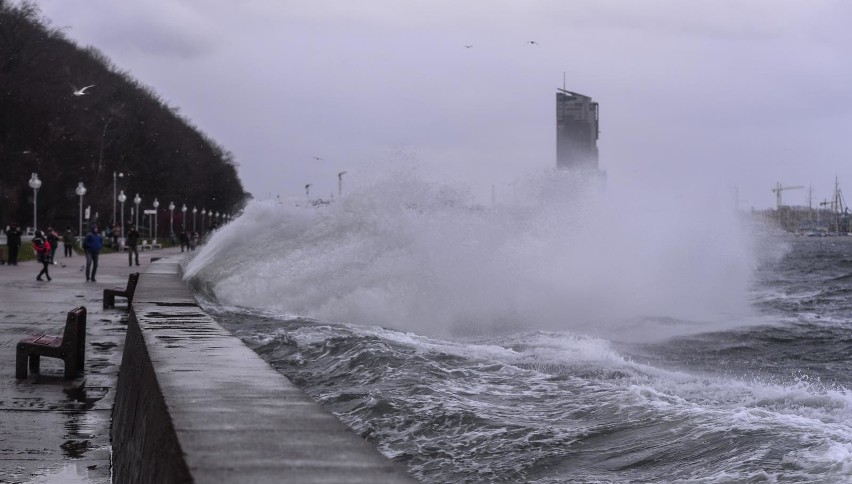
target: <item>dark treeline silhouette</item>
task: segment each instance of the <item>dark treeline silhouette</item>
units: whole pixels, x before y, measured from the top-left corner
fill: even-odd
[[[75,192],[78,182],[83,182],[87,190],[83,203],[99,214],[97,222],[103,225],[113,222],[113,172],[126,174],[118,182],[118,189],[126,192],[128,213],[137,192],[143,200],[140,209],[150,209],[155,196],[159,201],[159,226],[163,235],[167,233],[170,201],[175,202],[175,230],[179,228],[180,206],[233,214],[248,197],[237,174],[233,156],[180,115],[153,92],[116,67],[95,48],[80,48],[46,20],[35,3],[0,0],[0,228],[14,220],[25,226],[32,225],[33,191],[27,184],[34,171],[42,181],[37,197],[39,227],[77,227],[79,200]],[[73,95],[74,91],[93,84],[84,95]]]

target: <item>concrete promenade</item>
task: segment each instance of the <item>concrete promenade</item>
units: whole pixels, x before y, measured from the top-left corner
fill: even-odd
[[[198,305],[192,292],[180,278],[179,257],[157,261],[140,277],[129,318],[113,415],[113,474],[116,481],[157,484],[165,482],[226,483],[361,483],[368,484],[417,482],[408,475],[404,466],[387,458],[273,368],[209,316]]]
[[[117,309],[102,310],[102,293],[105,288],[124,287],[131,272],[143,272],[149,267],[151,258],[180,254],[180,249],[160,249],[140,253],[140,266],[128,267],[127,253],[101,254],[96,283],[86,282],[81,266],[85,264],[85,257],[77,255],[66,259],[59,248],[56,261],[61,264],[50,267],[52,282],[37,282],[35,278],[42,266],[34,261],[21,262],[16,266],[0,265],[0,483],[33,482],[110,483],[110,421],[127,325],[126,299],[118,298]],[[41,377],[15,380],[15,346],[22,337],[35,333],[62,334],[66,314],[70,309],[83,305],[88,310],[85,372],[74,381],[62,379],[62,361],[51,358],[41,358]]]
[[[42,265],[31,261],[0,268],[0,483],[108,483],[112,482],[283,483],[415,483],[402,465],[387,458],[285,378],[198,307],[193,294],[180,277],[180,249],[162,249],[142,253],[140,266],[128,267],[127,254],[102,254],[96,283],[86,282],[82,267],[85,257],[57,258],[61,265],[51,266],[52,283],[34,279]],[[88,310],[84,373],[73,380],[64,380],[62,360],[42,357],[40,373],[18,381],[15,377],[15,356],[17,341],[32,333],[62,334],[67,311],[82,305]],[[131,310],[126,312],[126,300],[120,297],[116,309],[102,310],[102,293],[105,288],[125,286],[130,272],[142,272]],[[152,264],[151,257],[164,258]]]

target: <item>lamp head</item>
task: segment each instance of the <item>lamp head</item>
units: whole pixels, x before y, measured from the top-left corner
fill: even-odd
[[[36,173],[32,173],[31,178],[28,183],[31,188],[36,189],[40,188],[42,184],[41,180],[39,179],[37,174]]]

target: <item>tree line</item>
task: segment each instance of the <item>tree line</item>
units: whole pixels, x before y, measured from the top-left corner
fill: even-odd
[[[43,17],[35,2],[30,0],[15,4],[7,0],[0,0],[0,228],[15,220],[22,226],[32,225],[34,190],[27,184],[34,172],[43,183],[37,193],[38,227],[77,227],[79,197],[74,193],[79,181],[88,189],[83,203],[92,208],[90,220],[102,224],[112,223],[114,174],[123,173],[116,186],[127,195],[126,207],[131,207],[136,193],[143,199],[143,208],[150,209],[155,196],[159,201],[158,217],[161,228],[169,221],[168,202],[228,214],[234,214],[250,195],[244,191],[233,156],[165,102],[151,89],[142,85],[93,47],[81,48]],[[95,85],[80,96],[73,93],[88,85]]]

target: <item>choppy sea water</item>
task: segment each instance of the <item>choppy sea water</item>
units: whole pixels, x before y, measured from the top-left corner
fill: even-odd
[[[743,291],[746,310],[733,303],[712,318],[677,316],[679,306],[636,306],[659,309],[651,314],[582,313],[583,324],[556,325],[524,324],[525,309],[538,324],[535,307],[517,303],[510,314],[489,326],[467,311],[453,313],[471,324],[474,330],[434,331],[434,327],[385,324],[381,310],[373,316],[383,324],[364,324],[371,313],[359,312],[357,324],[319,310],[320,317],[306,317],[305,306],[330,307],[356,295],[380,305],[384,296],[404,299],[406,292],[393,287],[378,291],[382,277],[409,290],[421,281],[400,268],[437,255],[374,227],[366,229],[363,215],[332,213],[295,223],[291,213],[276,231],[290,235],[267,261],[243,267],[228,252],[230,233],[217,234],[189,271],[209,311],[265,359],[388,456],[405,464],[414,476],[425,482],[852,482],[852,427],[850,423],[850,366],[852,347],[852,238],[798,238],[764,234],[754,244]],[[294,279],[305,283],[339,265],[341,245],[325,244],[329,232],[353,254],[371,258],[348,283],[338,279],[308,288],[292,286]],[[707,279],[695,288],[718,292],[725,280],[738,287],[741,273],[696,266]],[[551,236],[522,228],[514,234],[542,247]],[[649,294],[667,290],[674,298],[682,295],[674,285],[648,288]],[[427,283],[419,294],[440,303],[446,292],[429,292]],[[257,305],[258,294],[269,288],[279,298]],[[710,263],[715,268],[737,252],[721,251]],[[449,209],[443,205],[425,221],[434,224]],[[484,298],[473,289],[467,303],[474,307]],[[492,289],[505,298],[512,292],[499,284]],[[375,252],[370,249],[387,237],[392,243]],[[552,299],[534,299],[533,304],[558,306]],[[357,228],[341,228],[349,218],[358,218]],[[393,316],[429,314],[419,309],[411,314],[394,309]],[[488,247],[514,256],[502,243]],[[492,215],[475,214],[466,224],[488,218]],[[383,259],[391,245],[401,251]],[[570,319],[571,311],[548,314]],[[647,274],[649,280],[664,280],[660,274]],[[243,292],[227,281],[242,281]],[[683,276],[664,267],[667,277]],[[503,271],[512,263],[492,263]],[[399,214],[392,214],[390,223],[400,223]]]

